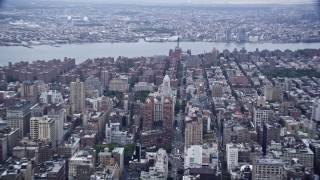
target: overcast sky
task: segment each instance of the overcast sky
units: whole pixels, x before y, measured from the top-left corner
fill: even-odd
[[[205,3],[242,3],[252,3],[256,4],[267,3],[284,3],[301,2],[312,2],[312,0],[161,0],[161,2],[172,3],[200,3],[198,4]],[[132,1],[132,2],[136,1],[151,2],[159,2],[159,0],[126,0],[128,1]]]
[[[48,0],[51,1],[62,1],[87,2],[94,2],[123,3],[129,3],[133,4],[138,3],[144,3],[151,4],[155,3],[160,4],[179,4],[183,3],[198,4],[268,4],[273,3],[271,4],[278,3],[306,3],[315,2],[318,0]]]

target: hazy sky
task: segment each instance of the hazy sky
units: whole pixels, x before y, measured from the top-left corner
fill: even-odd
[[[172,3],[200,3],[198,4],[205,3],[223,3],[221,4],[228,3],[259,3],[257,4],[266,3],[284,3],[301,2],[311,2],[314,0],[161,0],[161,2]],[[130,1],[134,2],[136,1],[151,2],[159,2],[159,0],[128,0],[126,1]]]
[[[46,0],[49,1],[61,1],[88,2],[94,2],[123,3],[133,3],[131,4],[140,3],[145,3],[149,4],[153,3],[162,4],[179,4],[183,3],[200,4],[256,4],[285,3],[306,3],[315,2],[318,0]]]

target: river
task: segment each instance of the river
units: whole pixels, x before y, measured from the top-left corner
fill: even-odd
[[[30,48],[19,46],[8,46],[10,47],[2,46],[0,48],[0,66],[6,65],[10,62],[43,60],[58,59],[62,59],[65,57],[75,58],[77,64],[89,58],[104,57],[117,57],[119,56],[134,57],[160,55],[167,55],[170,49],[174,48],[176,46],[176,42],[147,42],[140,40],[139,42],[133,43],[99,43],[77,44],[68,44],[60,45],[60,47],[56,47],[48,45],[40,45]],[[290,43],[282,44],[262,43],[264,44],[252,43],[239,44],[231,43],[209,42],[181,42],[180,47],[185,51],[189,48],[193,54],[198,54],[211,51],[214,48],[218,49],[220,52],[225,49],[234,50],[235,48],[240,49],[244,47],[249,51],[253,51],[257,48],[260,50],[266,49],[271,50],[279,49],[284,50],[288,49],[293,50],[309,48],[320,48],[320,43]]]

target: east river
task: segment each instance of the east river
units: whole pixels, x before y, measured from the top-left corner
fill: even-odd
[[[161,55],[168,55],[169,49],[173,49],[178,44],[175,42],[147,42],[140,40],[139,42],[133,43],[99,43],[77,44],[67,44],[59,45],[59,47],[47,45],[40,45],[29,48],[21,46],[0,46],[0,66],[6,65],[10,62],[43,60],[58,59],[63,59],[64,57],[75,58],[77,65],[88,58],[107,57],[113,57],[117,58],[118,56],[135,57]],[[234,43],[206,42],[181,42],[180,47],[185,51],[189,48],[193,54],[200,54],[206,52],[210,52],[214,48],[218,49],[220,52],[225,49],[232,51],[236,48],[239,50],[244,47],[249,51],[253,51],[257,48],[260,50],[266,49],[271,50],[279,49],[280,50],[284,50],[288,49],[293,50],[311,48],[316,49],[320,48],[320,43],[287,43],[283,44],[261,43],[263,44],[255,43],[236,44]]]

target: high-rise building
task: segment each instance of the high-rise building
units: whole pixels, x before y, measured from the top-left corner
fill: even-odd
[[[266,105],[266,97],[264,96],[258,96],[257,99],[257,106],[260,107],[265,107]]]
[[[280,85],[271,86],[273,85],[267,85],[264,89],[264,94],[266,98],[266,100],[277,101],[282,101],[283,99],[283,87]]]
[[[109,123],[111,124],[106,124],[106,128],[105,132],[106,136],[106,142],[109,143],[116,143],[125,145],[126,144],[132,144],[134,140],[133,137],[133,135],[128,133],[127,131],[120,130],[120,123]]]
[[[264,123],[268,123],[269,121],[270,112],[268,111],[271,111],[267,108],[263,107],[256,107],[258,108],[254,108],[253,117],[253,122],[256,129],[258,125],[262,126]]]
[[[85,100],[86,102],[85,95],[85,85],[82,81],[81,83],[79,78],[77,78],[76,82],[71,82],[70,85],[70,97],[72,105],[72,112],[80,113],[84,110],[85,106]]]
[[[230,172],[235,168],[238,166],[238,147],[235,145],[231,143],[232,144],[226,144],[226,150],[227,164],[227,168],[228,172]]]
[[[281,125],[277,123],[271,125],[268,123],[264,123],[263,130],[262,146],[262,150],[265,156],[267,153],[268,144],[269,146],[272,140],[273,141],[277,143],[280,143],[280,139]]]
[[[238,28],[237,37],[237,42],[242,43],[248,42],[247,41],[246,32],[245,28],[240,28],[239,30]]]
[[[47,91],[41,93],[40,98],[40,103],[47,104],[58,104],[63,102],[63,97],[61,93],[62,92],[54,91],[50,90],[50,91],[47,92]]]
[[[283,87],[280,85],[276,85],[273,87],[272,96],[272,100],[279,101],[281,101],[282,103],[283,99]]]
[[[191,145],[193,146],[186,147],[184,162],[184,168],[186,169],[190,167],[198,166],[202,167],[203,159],[203,146],[201,145]]]
[[[54,145],[56,144],[55,133],[55,120],[46,116],[42,116],[44,117],[32,117],[30,120],[30,138],[34,140],[44,140],[42,141],[51,142],[53,146]]]
[[[229,143],[231,143],[232,130],[233,126],[234,126],[232,122],[228,121],[227,121],[223,123],[223,134],[222,138],[223,142],[222,141],[223,145],[223,148],[225,148],[225,145]]]
[[[41,117],[31,117],[30,120],[30,138],[33,140],[38,140],[39,138],[39,121],[43,118]]]
[[[55,120],[46,116],[44,116],[38,123],[39,128],[38,132],[39,134],[39,139],[44,141],[51,142],[53,146],[54,146],[56,142],[55,137]]]
[[[15,129],[7,127],[3,130],[2,131],[0,135],[0,136],[2,135],[6,137],[7,141],[7,152],[8,154],[12,154],[12,152],[13,148],[19,145],[19,129]]]
[[[160,137],[153,134],[147,133],[153,130],[158,130],[159,133],[164,133],[162,138],[166,141],[170,141],[171,139],[174,115],[174,99],[173,92],[170,85],[170,79],[167,74],[164,78],[163,83],[160,87],[158,92],[152,93],[146,98],[146,101],[143,106],[143,111],[142,115],[143,121],[142,125],[144,133],[141,139],[146,140],[141,143],[148,141],[151,144],[155,143]]]
[[[123,108],[125,112],[125,113],[129,113],[129,106],[130,106],[129,102],[129,98],[128,94],[125,94],[124,97],[123,104]]]
[[[21,97],[26,100],[31,102],[32,104],[36,104],[38,101],[39,96],[38,92],[38,88],[37,84],[33,84],[32,82],[28,81],[24,81],[21,85],[21,90],[20,88],[21,93]]]
[[[154,123],[154,99],[157,97],[148,97],[145,104],[144,103],[143,110],[143,131],[149,131],[153,129]]]
[[[36,163],[40,164],[51,160],[54,154],[54,150],[52,146],[52,145],[47,144],[49,145],[39,145],[37,149],[35,151],[35,157]]]
[[[249,132],[248,128],[241,126],[236,126],[234,127],[233,128],[233,134],[235,143],[248,143],[250,141]]]
[[[166,133],[171,133],[172,131],[174,120],[174,103],[172,99],[173,98],[167,97],[166,96],[163,102],[163,119],[162,130]]]
[[[162,96],[167,97],[171,97],[172,95],[172,91],[170,83],[170,79],[168,75],[166,75],[163,80],[163,83],[161,87],[161,91],[160,92]]]
[[[213,64],[213,66],[217,65],[218,60],[217,62],[217,60],[219,53],[217,49],[213,48],[212,52],[206,53],[205,53],[203,57],[205,65],[208,66],[212,66]]]
[[[154,122],[158,122],[162,123],[163,127],[163,130],[170,132],[172,130],[174,111],[173,93],[170,84],[170,79],[168,75],[167,74],[164,78],[162,86],[159,88],[159,92],[154,93],[149,95],[143,108],[143,130],[146,131],[153,130]]]
[[[120,171],[120,177],[121,175],[124,171],[124,148],[116,148],[112,151],[112,155],[116,162],[118,163]]]
[[[101,77],[102,89],[105,90],[106,90],[108,85],[109,85],[109,82],[112,76],[112,75],[109,71],[104,69],[104,70],[101,71]]]
[[[86,79],[85,84],[87,93],[94,97],[100,97],[100,96],[102,93],[102,85],[98,77],[90,76]]]
[[[144,109],[143,114],[143,130],[146,131],[152,130],[154,128],[154,124],[155,122],[159,123],[160,122],[163,126],[163,130],[167,131],[171,131],[173,123],[174,108],[173,104],[174,104],[172,97],[172,90],[170,84],[170,79],[168,75],[166,75],[163,80],[163,83],[158,92],[151,94],[148,96],[143,108]]]
[[[0,163],[2,163],[7,159],[8,149],[8,141],[7,136],[6,136],[2,134],[0,134]]]
[[[229,43],[230,41],[231,43],[231,31],[229,28],[225,30],[225,42]]]
[[[18,128],[19,130],[19,138],[21,138],[27,134],[28,132],[29,134],[30,126],[30,122],[31,112],[30,114],[31,103],[28,101],[21,101],[23,102],[18,102],[14,103],[11,107],[7,109],[7,123],[9,127],[14,128]]]
[[[264,87],[264,95],[266,98],[266,100],[272,100],[273,89],[272,85],[268,85]]]
[[[320,98],[318,99],[313,102],[312,111],[311,119],[319,122],[320,120]]]
[[[42,81],[36,81],[35,84],[37,84],[38,88],[38,93],[40,94],[44,92],[48,92],[50,89],[50,88],[49,84],[47,84]]]
[[[47,107],[47,114],[48,118],[51,118],[55,120],[55,139],[58,144],[62,142],[63,140],[64,134],[63,130],[63,126],[66,121],[66,112],[64,108],[63,109],[62,104],[52,104],[48,106]]]
[[[38,103],[36,104],[30,108],[31,113],[31,117],[41,117],[45,115],[46,113],[46,109],[45,104]]]
[[[187,121],[185,127],[185,146],[194,145],[201,145],[203,140],[203,127],[202,120],[197,120],[195,121]]]

